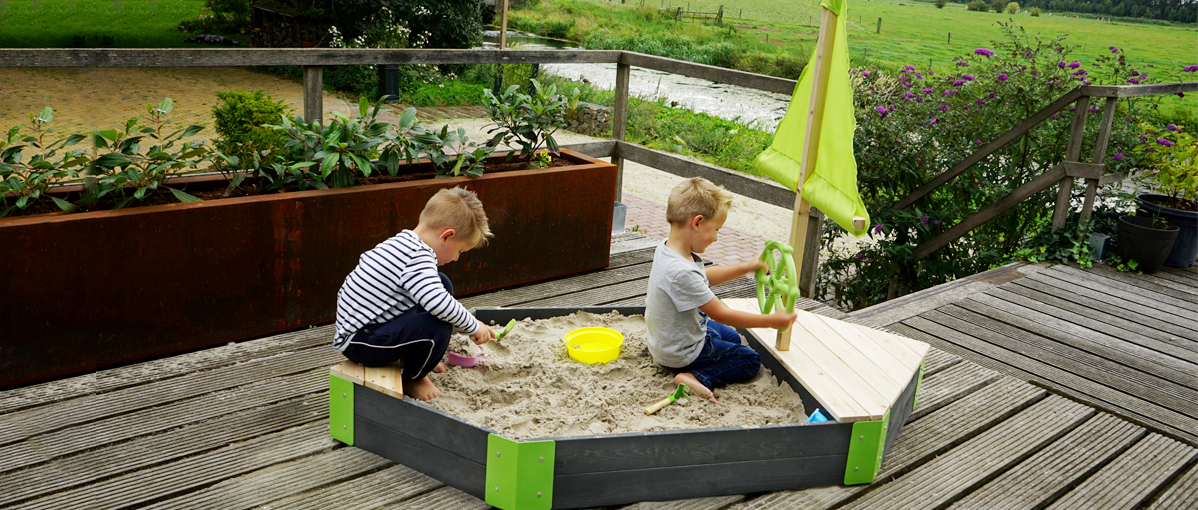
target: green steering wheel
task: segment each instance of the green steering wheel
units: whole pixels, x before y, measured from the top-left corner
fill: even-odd
[[[771,240],[767,240],[760,260],[767,265],[768,271],[758,269],[755,275],[757,290],[758,301],[762,314],[769,314],[776,310],[785,309],[787,313],[793,312],[796,301],[799,296],[796,271],[793,256],[793,248],[785,243]],[[774,251],[781,252],[780,260],[774,256]]]

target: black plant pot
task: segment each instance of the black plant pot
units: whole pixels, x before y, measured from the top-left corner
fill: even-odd
[[[1198,211],[1189,211],[1167,207],[1155,202],[1170,200],[1168,196],[1152,194],[1139,194],[1138,198],[1141,209],[1136,215],[1141,216],[1159,216],[1179,228],[1178,236],[1164,264],[1171,267],[1188,267],[1198,262]]]
[[[1176,226],[1170,225],[1171,229],[1163,229],[1153,228],[1153,218],[1142,216],[1120,216],[1118,230],[1118,254],[1125,261],[1134,259],[1138,264],[1137,270],[1147,273],[1153,273],[1159,270],[1169,253],[1178,235],[1179,230]]]

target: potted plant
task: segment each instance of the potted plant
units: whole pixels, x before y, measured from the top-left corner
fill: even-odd
[[[1128,215],[1119,217],[1117,253],[1124,262],[1135,261],[1135,268],[1143,273],[1150,274],[1159,270],[1169,254],[1178,235],[1179,228],[1158,217]]]
[[[1195,202],[1198,191],[1198,146],[1194,142],[1194,138],[1181,127],[1170,125],[1163,129],[1158,129],[1149,124],[1142,124],[1141,144],[1133,149],[1141,161],[1149,166],[1148,179],[1153,190],[1161,193],[1146,193],[1138,195],[1141,216],[1158,216],[1179,228],[1175,242],[1164,261],[1165,265],[1173,267],[1188,267],[1194,264],[1198,258],[1198,202]]]
[[[0,255],[7,268],[0,281],[1,387],[291,330],[334,320],[337,290],[362,253],[401,230],[414,226],[425,201],[441,188],[463,186],[477,192],[486,207],[496,240],[446,268],[461,295],[607,267],[610,244],[610,223],[616,183],[616,166],[561,149],[562,167],[493,171],[507,156],[473,144],[458,129],[421,129],[408,111],[397,127],[377,121],[378,105],[360,104],[358,117],[336,116],[321,124],[282,120],[278,128],[289,135],[289,146],[250,153],[249,171],[197,176],[174,175],[207,157],[223,164],[229,156],[214,152],[196,153],[200,143],[167,145],[168,134],[155,141],[141,120],[92,136],[90,155],[61,149],[78,141],[73,138],[39,147],[10,136],[0,153],[9,163],[0,205],[17,211],[20,191],[48,180],[66,185],[39,190],[40,205],[60,212],[0,218]],[[31,208],[37,200],[28,197],[21,205]]]

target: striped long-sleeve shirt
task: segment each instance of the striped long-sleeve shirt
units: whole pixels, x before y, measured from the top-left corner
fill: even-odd
[[[385,323],[418,304],[438,318],[449,323],[459,332],[472,335],[477,329],[477,321],[445,288],[438,275],[435,252],[413,231],[405,230],[361,255],[358,266],[348,275],[338,294],[336,320],[336,334],[333,347],[342,352],[349,344],[349,339],[366,325]]]

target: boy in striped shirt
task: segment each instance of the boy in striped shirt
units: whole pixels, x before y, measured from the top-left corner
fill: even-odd
[[[481,345],[496,337],[493,330],[479,321],[452,296],[453,288],[447,276],[437,271],[437,267],[457,260],[462,253],[483,244],[492,236],[482,204],[474,192],[456,187],[438,191],[425,205],[415,229],[403,231],[363,254],[358,265],[347,277],[338,294],[334,348],[354,362],[367,366],[382,366],[401,360],[404,394],[423,400],[435,399],[441,393],[428,377],[429,372],[446,372],[446,366],[439,361],[444,357],[452,330],[470,335],[475,344]]]

